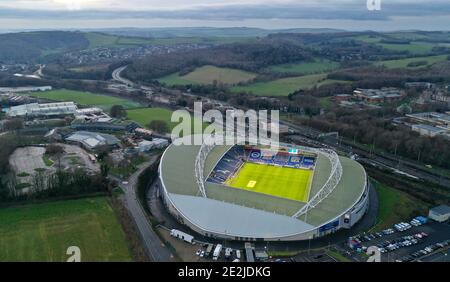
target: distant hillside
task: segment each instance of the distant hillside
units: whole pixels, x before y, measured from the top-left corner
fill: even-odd
[[[13,62],[17,63],[18,62],[24,63],[36,60],[43,56],[58,52],[73,50],[84,49],[89,46],[89,41],[82,33],[76,32],[50,31],[43,31],[39,32],[17,33],[4,34],[0,34],[0,62],[8,63]]]
[[[185,28],[121,28],[101,29],[96,31],[110,34],[124,36],[133,36],[153,38],[193,37],[259,37],[266,36],[273,33],[325,33],[344,32],[342,30],[327,28],[301,28],[285,29],[271,30],[258,28],[238,27],[224,28],[202,27],[187,27]]]

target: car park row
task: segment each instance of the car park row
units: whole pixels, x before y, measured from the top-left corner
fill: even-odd
[[[420,259],[420,258],[438,250],[443,249],[449,246],[450,244],[450,240],[447,240],[434,244],[428,246],[409,255],[403,257],[396,260],[396,262],[405,262],[416,261]]]

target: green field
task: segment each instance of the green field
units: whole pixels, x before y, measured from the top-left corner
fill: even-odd
[[[165,121],[167,125],[169,130],[172,130],[179,122],[171,122],[172,111],[164,108],[139,108],[137,109],[133,109],[127,110],[127,117],[131,120],[136,122],[142,126],[147,127],[150,122],[154,120],[160,120]],[[203,129],[208,125],[204,123],[202,126]],[[192,125],[194,120],[191,117]],[[196,131],[195,131],[197,133],[201,133]]]
[[[441,43],[428,42],[418,41],[412,41],[408,44],[390,43],[384,43],[380,41],[384,38],[380,36],[370,35],[360,35],[353,38],[359,40],[369,43],[375,44],[384,48],[388,50],[395,51],[406,51],[412,54],[424,54],[428,53],[432,51],[433,47],[437,46]],[[406,34],[395,36],[398,39],[406,40],[423,39],[419,35],[411,33],[410,35]]]
[[[312,181],[313,171],[295,168],[282,167],[246,162],[235,177],[226,182],[231,187],[287,199],[303,202],[307,202]]]
[[[412,42],[409,44],[401,44],[381,43],[377,44],[379,45],[386,49],[393,51],[407,51],[412,54],[424,54],[428,53],[432,51],[433,47],[437,46],[437,44],[425,42]]]
[[[147,126],[151,121],[156,120],[161,120],[165,121],[171,130],[176,124],[171,122],[172,111],[162,108],[141,108],[135,109],[127,110],[127,118],[136,122],[142,126]]]
[[[54,101],[72,101],[76,103],[81,105],[92,106],[97,106],[106,110],[110,108],[113,105],[121,105],[127,108],[131,108],[138,107],[140,104],[125,99],[104,95],[100,94],[96,94],[89,92],[76,91],[72,90],[61,89],[55,90],[43,92],[34,92],[29,95],[36,97],[46,99]]]
[[[315,86],[319,86],[334,83],[348,83],[347,81],[343,81],[327,79],[327,74],[315,74],[313,75],[309,75],[285,78],[275,80],[266,82],[259,82],[251,84],[244,86],[236,86],[231,88],[231,91],[237,93],[245,92],[260,96],[287,96],[292,93],[299,90],[304,90],[309,89]]]
[[[284,64],[272,66],[268,69],[271,71],[283,73],[289,73],[308,74],[326,72],[331,71],[339,67],[339,63],[323,59],[319,59],[321,60],[316,60],[312,62],[307,62],[291,64]]]
[[[197,68],[193,71],[185,75],[181,76],[177,73],[166,76],[157,80],[168,85],[176,85],[199,84],[213,84],[215,81],[226,84],[236,84],[240,82],[245,82],[250,80],[256,77],[256,74],[240,70],[227,68],[221,68],[213,66],[208,65]]]
[[[411,196],[405,193],[388,186],[375,181],[372,181],[377,191],[379,204],[377,219],[377,223],[373,230],[379,231],[392,226],[392,225],[401,221],[408,220],[414,216],[426,214],[427,208],[426,204],[422,201]]]
[[[402,59],[377,62],[376,65],[382,65],[388,68],[409,68],[413,69],[418,68],[422,68],[439,62],[446,61],[448,56],[449,55],[440,55],[436,56],[431,56],[419,57]],[[414,67],[410,67],[408,66],[410,63],[421,62],[423,61],[428,63],[427,64]]]
[[[111,207],[105,198],[95,198],[61,201],[15,207],[0,208],[0,261],[67,261],[66,249],[70,246],[77,246],[81,249],[81,261],[131,261],[132,257],[128,248],[125,235]]]

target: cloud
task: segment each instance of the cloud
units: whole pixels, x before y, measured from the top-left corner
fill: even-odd
[[[0,0],[0,19],[19,19],[56,20],[115,20],[119,22],[126,19],[147,20],[156,18],[171,20],[227,21],[260,20],[321,20],[330,22],[335,20],[368,22],[369,21],[389,21],[401,17],[407,17],[415,19],[413,28],[420,28],[421,18],[430,17],[450,17],[450,0],[436,0],[432,3],[420,0],[381,0],[382,11],[368,11],[366,7],[366,0],[188,0],[51,0]],[[446,25],[441,29],[449,29]]]

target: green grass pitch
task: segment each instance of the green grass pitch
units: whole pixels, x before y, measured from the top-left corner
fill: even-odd
[[[69,256],[66,253],[68,246],[79,246],[81,253],[81,261],[132,261],[132,256],[128,248],[125,234],[113,210],[106,198],[101,197],[49,202],[13,207],[4,207],[0,209],[0,262],[13,261],[65,262]]]
[[[308,201],[313,174],[313,170],[309,170],[294,168],[283,167],[252,163],[246,162],[235,177],[226,182],[228,185],[234,188],[242,189],[250,191],[287,199],[304,202]]]

